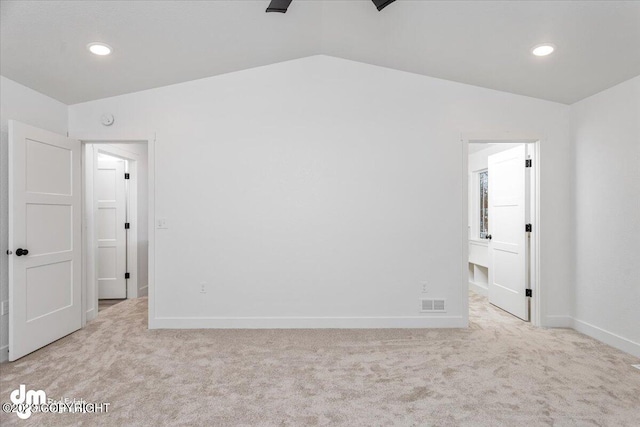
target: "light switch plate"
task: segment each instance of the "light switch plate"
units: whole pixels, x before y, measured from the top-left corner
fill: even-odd
[[[168,227],[166,218],[157,218],[156,221],[156,228],[159,229],[167,229]]]

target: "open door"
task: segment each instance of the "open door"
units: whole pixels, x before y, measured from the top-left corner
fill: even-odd
[[[525,229],[528,209],[528,186],[526,162],[526,144],[492,155],[488,157],[489,197],[489,277],[488,290],[489,302],[510,313],[524,320],[529,320],[529,308],[526,292],[528,285],[528,256],[527,233]]]
[[[13,121],[9,121],[9,302],[9,360],[13,361],[79,329],[81,325],[81,147],[79,141]]]
[[[125,275],[127,271],[127,238],[125,225],[126,221],[126,193],[124,160],[116,160],[110,161],[97,159],[97,167],[94,173],[94,208],[96,229],[95,234],[97,242],[96,255],[98,294],[98,299],[127,299],[127,285]]]

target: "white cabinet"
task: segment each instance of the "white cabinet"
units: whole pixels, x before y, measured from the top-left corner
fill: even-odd
[[[488,246],[486,241],[469,240],[469,262],[478,265],[485,267],[488,267]]]
[[[486,241],[480,240],[469,240],[469,285],[471,290],[483,295],[488,295],[488,245]]]

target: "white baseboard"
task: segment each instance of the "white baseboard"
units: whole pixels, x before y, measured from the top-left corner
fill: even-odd
[[[1,347],[0,348],[0,363],[8,361],[9,352],[9,348],[8,345],[6,345]]]
[[[575,330],[613,347],[637,357],[640,357],[640,343],[635,342],[603,329],[583,321],[577,319],[573,319],[573,327]]]
[[[334,329],[400,328],[466,328],[467,324],[462,316],[420,317],[414,317],[246,317],[240,318],[220,317],[202,318],[158,317],[150,319],[149,328],[154,329],[321,329],[325,328]]]
[[[488,296],[488,287],[485,285],[480,284],[472,281],[469,281],[469,289],[479,294],[484,296]]]
[[[148,286],[144,286],[138,289],[138,298],[148,296]]]
[[[567,315],[547,315],[542,326],[554,328],[571,328],[581,333],[620,350],[640,358],[640,344],[591,324],[574,318]]]
[[[91,309],[86,311],[86,321],[88,322],[94,319],[95,318],[97,313],[95,309],[93,308]]]
[[[574,320],[571,316],[565,315],[547,315],[544,320],[542,326],[552,328],[574,328]]]

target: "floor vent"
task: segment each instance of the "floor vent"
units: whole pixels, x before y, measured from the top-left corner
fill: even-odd
[[[445,312],[446,310],[445,303],[445,299],[421,299],[421,312]]]
[[[634,365],[630,365],[633,367],[640,370],[640,364],[636,364]]]

